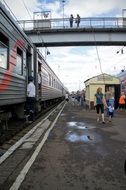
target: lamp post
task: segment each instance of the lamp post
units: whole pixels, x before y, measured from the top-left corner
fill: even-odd
[[[65,0],[62,0],[63,8],[63,29],[64,27],[64,10]]]
[[[122,17],[125,17],[126,11],[126,9],[122,9]]]
[[[50,51],[46,48],[48,47],[45,47],[45,62],[47,59],[47,55],[50,55]]]

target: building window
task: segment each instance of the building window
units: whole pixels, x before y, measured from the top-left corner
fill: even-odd
[[[17,51],[16,64],[14,70],[15,73],[19,75],[22,75],[23,73],[23,68],[22,70],[23,66],[23,52],[18,48],[17,47]]]

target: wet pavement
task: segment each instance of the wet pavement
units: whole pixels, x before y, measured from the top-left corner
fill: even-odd
[[[108,118],[106,118],[106,123],[104,124],[96,122],[96,115],[95,111],[87,110],[76,105],[74,107],[69,101],[66,105],[63,111],[38,156],[22,184],[19,190],[27,190],[25,189],[34,190],[101,190],[126,190],[126,175],[124,169],[124,165],[126,158],[126,113],[116,113],[115,117],[114,117],[112,122],[108,122]]]

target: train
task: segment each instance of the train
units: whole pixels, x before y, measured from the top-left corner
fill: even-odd
[[[41,111],[47,104],[51,104],[56,101],[64,99],[65,94],[67,89],[53,71],[46,62],[43,56],[40,52],[19,26],[13,17],[3,4],[0,1],[0,122],[4,117],[6,121],[8,120],[16,114],[19,118],[24,118],[24,106],[26,102],[28,80],[29,76],[33,76],[36,90],[36,107],[37,111]],[[41,84],[38,84],[38,75],[39,71],[41,75]]]
[[[122,69],[120,73],[118,75],[117,73],[117,77],[120,79],[121,85],[121,92],[124,92],[126,96],[126,70]]]

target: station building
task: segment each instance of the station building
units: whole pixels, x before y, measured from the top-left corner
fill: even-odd
[[[86,80],[85,82],[84,80],[86,93],[85,95],[86,107],[90,109],[94,109],[94,96],[97,90],[97,88],[101,87],[102,89],[103,94],[104,94],[108,91],[111,91],[115,99],[115,108],[119,107],[118,106],[118,102],[120,94],[120,79],[117,77],[113,76],[103,73],[103,74],[95,76]]]

